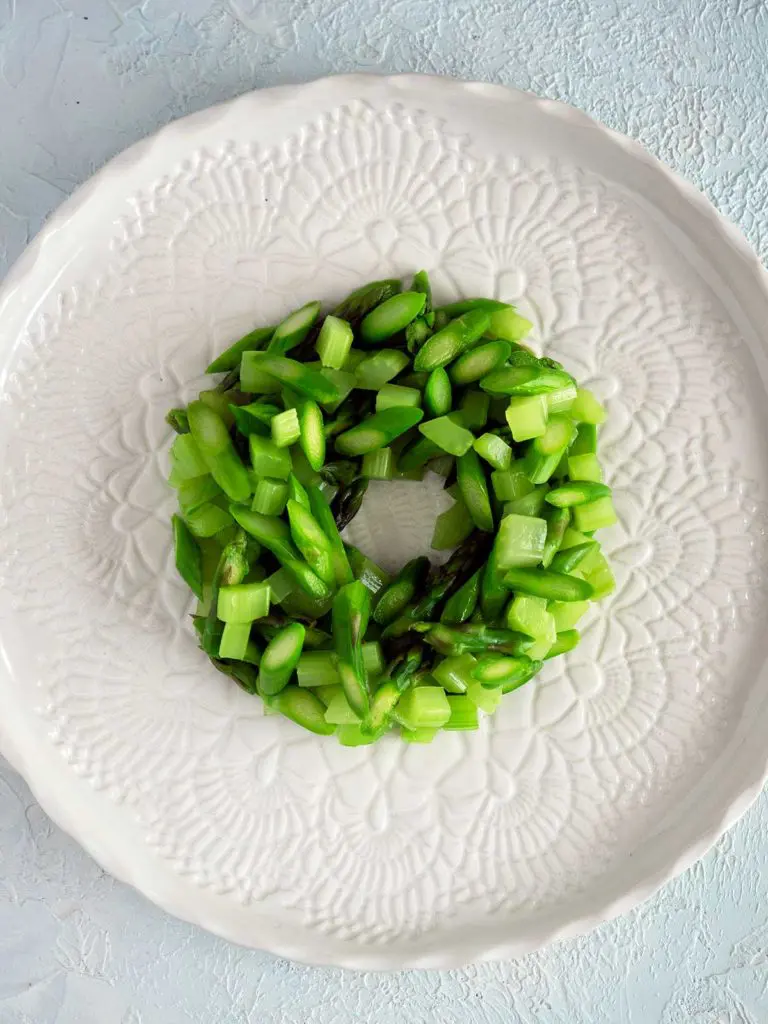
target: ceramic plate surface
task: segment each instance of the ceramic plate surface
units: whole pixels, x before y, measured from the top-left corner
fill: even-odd
[[[170,911],[233,940],[306,961],[365,967],[438,966],[518,955],[628,909],[701,854],[757,794],[766,772],[767,520],[766,279],[746,244],[703,198],[638,148],[567,107],[496,87],[433,79],[352,77],[257,93],[173,124],[112,162],[59,211],[7,279],[0,299],[2,506],[0,603],[2,750],[26,777],[44,808],[109,870]],[[208,358],[238,335],[313,298],[334,299],[366,280],[423,268],[431,272],[439,299],[484,293],[515,301],[535,325],[534,341],[596,390],[610,411],[601,446],[621,521],[605,538],[618,578],[617,592],[586,618],[581,646],[512,696],[477,734],[445,734],[429,747],[410,747],[394,739],[351,751],[271,716],[208,667],[188,628],[188,598],[171,565],[168,518],[174,502],[163,481],[169,437],[163,413],[196,394]],[[353,540],[389,568],[428,548],[433,520],[445,500],[435,477],[422,484],[377,485],[350,531]]]

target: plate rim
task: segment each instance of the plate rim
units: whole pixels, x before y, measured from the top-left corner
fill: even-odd
[[[432,75],[412,74],[381,75],[357,73],[327,76],[304,83],[253,90],[172,121],[114,156],[80,186],[50,216],[7,273],[0,286],[0,313],[45,253],[47,242],[109,182],[136,167],[156,148],[230,115],[236,107],[277,105],[299,91],[343,89],[348,95],[365,94],[373,82],[395,100],[436,89],[477,95],[498,103],[528,105],[580,128],[596,132],[665,181],[740,259],[741,271],[752,279],[747,286],[759,289],[768,300],[768,272],[738,227],[719,211],[702,192],[634,140],[610,128],[570,104],[502,85]],[[720,837],[738,821],[760,794],[768,778],[768,748],[763,763],[756,758],[752,769],[719,814],[688,844],[661,867],[617,897],[596,903],[593,910],[550,929],[541,937],[515,936],[500,944],[458,934],[423,956],[418,956],[418,942],[414,942],[413,955],[365,946],[351,947],[343,956],[323,954],[323,943],[285,941],[278,930],[257,937],[259,949],[306,964],[374,970],[411,968],[450,969],[474,962],[518,958],[560,940],[580,936],[638,906],[705,855]],[[241,945],[226,924],[226,914],[213,920],[196,910],[195,903],[164,891],[152,877],[152,868],[136,870],[86,828],[80,828],[76,809],[58,801],[46,781],[14,741],[4,720],[0,717],[0,751],[23,778],[46,814],[112,876],[131,886],[171,915]]]

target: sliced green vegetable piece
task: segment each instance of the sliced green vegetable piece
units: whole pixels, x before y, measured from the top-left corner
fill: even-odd
[[[436,517],[431,543],[432,550],[449,550],[456,547],[469,537],[474,528],[474,523],[464,500],[460,497],[451,508]]]
[[[476,452],[497,471],[507,470],[511,466],[513,455],[512,450],[503,439],[492,433],[485,433],[474,441],[473,446]],[[503,497],[501,500],[510,500]]]
[[[222,490],[234,501],[247,501],[251,492],[250,481],[246,470],[232,443],[228,430],[222,419],[202,401],[195,401],[188,406],[188,412],[191,437],[208,470]],[[189,435],[180,435],[174,443],[174,448],[186,441]]]
[[[582,533],[590,533],[609,526],[615,524],[618,520],[610,495],[605,495],[587,503],[578,505],[573,510],[575,525]],[[592,486],[605,486],[595,484]]]
[[[569,454],[567,465],[568,474],[571,480],[595,482],[600,483],[603,479],[602,469],[596,454],[592,453],[585,453],[583,454]]]
[[[461,401],[459,412],[463,425],[472,430],[478,430],[485,427],[488,419],[490,404],[490,397],[482,392],[471,390],[465,393]]]
[[[270,326],[255,329],[234,343],[209,364],[205,373],[212,374],[226,372],[237,368],[240,364],[243,352],[262,349],[273,335],[275,328]]]
[[[319,333],[316,348],[321,362],[324,367],[340,370],[344,367],[354,340],[352,328],[348,322],[332,315],[328,315],[325,319]]]
[[[547,524],[545,520],[536,517],[510,514],[501,519],[495,544],[496,558],[495,563],[499,570],[506,570],[518,567],[530,567],[539,564],[542,559],[546,542]]]
[[[598,425],[606,419],[606,411],[590,390],[578,388],[576,397],[570,409],[570,415],[578,422],[594,425]]]
[[[334,598],[332,619],[334,640],[338,661],[338,670],[347,700],[360,719],[364,718],[369,708],[367,677],[362,652],[362,640],[367,628],[370,611],[370,592],[359,580],[341,587]]]
[[[504,364],[511,352],[511,347],[507,341],[492,341],[477,346],[463,353],[452,365],[450,371],[450,378],[453,384],[459,386],[464,386],[479,380],[492,372],[495,368]]]
[[[431,371],[424,388],[424,406],[429,415],[434,418],[443,416],[450,412],[452,404],[452,390],[449,375],[443,367],[437,367]]]
[[[301,656],[305,638],[305,628],[301,623],[293,622],[281,630],[277,634],[267,645],[261,657],[258,684],[259,691],[262,695],[273,696],[285,688],[294,672]]]
[[[515,442],[519,442],[535,438],[544,434],[546,430],[548,412],[544,395],[532,395],[528,396],[510,399],[505,416]]]
[[[298,441],[300,434],[298,413],[294,407],[274,416],[271,422],[271,432],[273,443],[279,448],[286,448]]]
[[[253,470],[258,478],[268,477],[275,479],[287,479],[291,473],[293,467],[290,453],[284,448],[280,448],[271,440],[252,434],[249,438],[249,448]]]
[[[225,659],[244,660],[250,639],[251,623],[227,622],[224,626],[221,637],[218,654],[220,658]]]
[[[490,323],[486,333],[489,337],[502,339],[516,344],[529,334],[533,326],[531,321],[517,313],[512,306],[492,313]]]
[[[457,460],[457,478],[462,497],[469,513],[474,523],[478,529],[489,532],[493,532],[494,526],[486,478],[479,458],[474,449],[470,448]]]
[[[316,402],[309,400],[301,404],[298,415],[300,432],[299,439],[300,446],[311,468],[315,471],[319,471],[322,467],[325,459],[326,445],[322,412]]]
[[[441,615],[441,622],[452,623],[461,623],[470,618],[475,610],[479,599],[482,570],[478,569],[448,600]]]
[[[361,361],[357,366],[355,372],[355,386],[360,389],[369,390],[378,390],[403,370],[410,362],[409,357],[402,351],[395,349],[381,349]]]
[[[268,352],[278,355],[283,355],[298,346],[306,337],[320,314],[321,304],[317,301],[311,301],[293,312],[276,326],[268,347]]]
[[[395,458],[391,448],[383,448],[366,454],[363,458],[361,475],[370,479],[390,480],[394,477],[395,469]]]
[[[462,731],[475,730],[479,727],[477,709],[477,705],[467,696],[455,695],[447,697],[450,711],[450,717],[443,727],[447,731]]]
[[[444,367],[450,363],[483,334],[490,321],[490,314],[474,309],[451,321],[428,339],[415,356],[413,368],[417,371],[431,371],[438,367]]]
[[[611,491],[610,487],[602,483],[587,481],[572,481],[549,491],[546,498],[547,502],[551,505],[563,508],[583,505],[587,503],[593,503],[599,499],[606,497],[610,498]],[[598,527],[584,528],[579,527],[577,522],[577,528],[584,532],[590,532]]]
[[[172,520],[175,551],[175,565],[180,576],[187,584],[198,599],[202,600],[203,592],[202,553],[199,545],[186,524],[178,515],[173,515]]]
[[[343,454],[354,456],[360,456],[390,444],[393,440],[420,422],[424,412],[420,409],[398,407],[384,410],[368,417],[355,427],[344,432],[336,438],[336,449]]]
[[[423,312],[427,296],[418,292],[402,292],[384,301],[369,312],[361,322],[359,336],[363,344],[368,345],[379,344],[400,331],[404,330],[409,323]]]
[[[558,632],[554,643],[550,648],[545,657],[549,659],[568,652],[576,647],[580,641],[580,634],[576,629]]]
[[[342,541],[332,512],[322,493],[318,487],[308,487],[308,492],[311,511],[330,544],[332,564],[334,573],[334,581],[337,586],[352,582],[353,576],[344,545]]]
[[[421,393],[416,389],[387,383],[378,391],[376,399],[376,412],[380,412],[390,408],[403,407],[418,408],[421,404]]]
[[[406,563],[392,582],[381,592],[374,609],[372,616],[375,622],[383,626],[387,625],[399,616],[410,603],[427,578],[430,566],[429,560],[424,557],[418,557]]]
[[[268,584],[261,582],[243,583],[220,587],[218,592],[217,615],[222,622],[249,623],[268,614],[270,601],[270,592]]]
[[[432,686],[422,686],[410,689],[401,698],[395,709],[395,715],[399,723],[409,730],[414,730],[426,728],[442,728],[449,719],[451,714],[451,708],[445,693],[442,689]]]
[[[379,280],[364,285],[354,291],[336,307],[331,311],[334,316],[348,321],[353,326],[358,325],[367,313],[401,291],[402,286],[401,281],[394,279]]]
[[[461,456],[468,452],[474,442],[474,437],[472,433],[456,423],[447,416],[443,416],[419,424],[419,431],[443,451],[455,456]]]
[[[325,717],[326,707],[312,691],[290,684],[275,696],[269,699],[269,706],[308,731],[321,735],[331,735],[337,727],[326,722]]]
[[[243,388],[248,391],[258,390],[249,386],[248,374],[253,370],[255,376],[266,373],[282,385],[288,386],[305,397],[315,400],[322,405],[337,402],[340,397],[338,388],[329,378],[320,371],[308,369],[306,365],[293,359],[269,353],[248,353],[244,354],[241,369],[241,379]]]
[[[285,481],[267,478],[263,478],[258,481],[252,503],[252,510],[264,515],[273,516],[280,515],[285,508],[288,497],[289,488]]]
[[[544,514],[547,524],[547,531],[542,560],[542,565],[546,568],[550,567],[561,545],[571,517],[569,509],[553,509]]]
[[[543,569],[513,568],[506,572],[504,581],[508,588],[516,592],[559,602],[588,600],[592,596],[593,588],[589,583],[574,576],[558,573]]]

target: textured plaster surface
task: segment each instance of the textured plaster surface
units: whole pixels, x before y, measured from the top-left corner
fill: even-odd
[[[703,189],[742,228],[764,260],[768,257],[768,6],[764,0],[393,0],[385,5],[366,0],[0,0],[0,277],[60,201],[113,154],[175,117],[256,87],[300,81],[336,71],[422,71],[501,82],[567,101],[640,141]],[[521,961],[453,971],[381,975],[309,968],[231,946],[172,919],[105,874],[46,818],[19,777],[0,762],[0,1024],[304,1024],[736,1024],[768,1023],[768,799],[766,795],[705,859],[636,911],[581,939],[557,945]]]

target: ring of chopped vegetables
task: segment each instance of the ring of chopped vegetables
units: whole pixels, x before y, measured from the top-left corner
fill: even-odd
[[[544,660],[570,651],[580,641],[576,625],[589,606],[613,590],[613,576],[594,533],[617,519],[597,456],[597,428],[606,416],[598,401],[551,358],[537,357],[523,342],[532,325],[509,304],[478,297],[434,308],[427,274],[421,271],[406,291],[398,280],[376,281],[355,291],[323,318],[319,301],[308,303],[274,327],[257,328],[218,356],[207,371],[224,377],[185,408],[172,409],[167,418],[177,435],[172,446],[170,483],[178,492],[179,513],[173,516],[176,567],[199,601],[193,620],[201,648],[215,666],[274,712],[319,735],[335,734],[343,745],[370,744],[394,728],[407,742],[430,743],[438,730],[476,730],[479,712],[492,715],[505,695],[535,677]],[[453,551],[444,565],[432,568],[426,556],[409,561],[393,579],[340,535],[358,511],[371,479],[420,481],[428,469],[443,475],[454,505],[436,519],[432,548]]]

